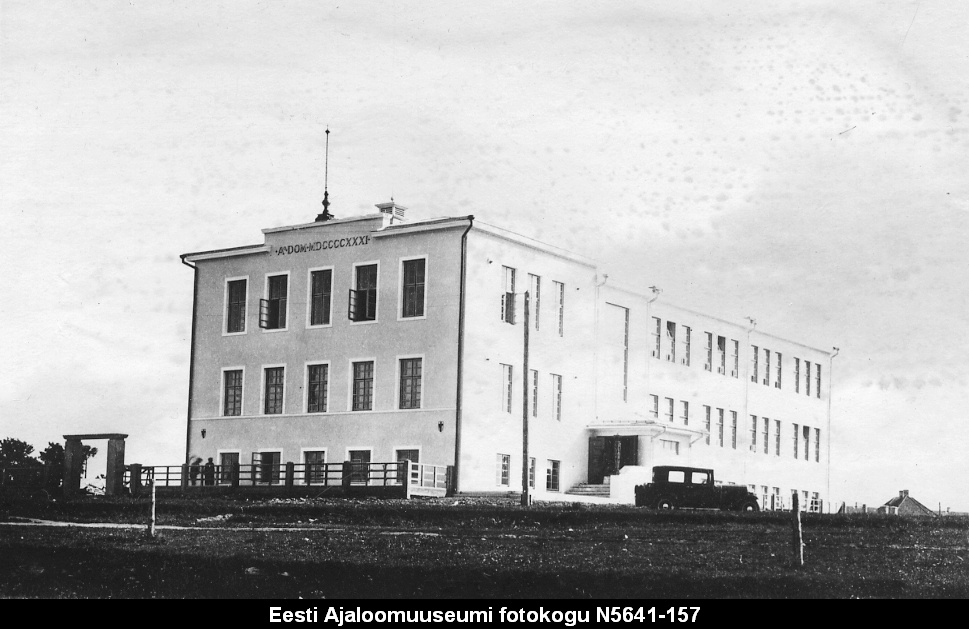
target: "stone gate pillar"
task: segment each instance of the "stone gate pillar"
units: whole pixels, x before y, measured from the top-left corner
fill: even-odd
[[[117,495],[122,493],[123,487],[125,442],[124,437],[115,436],[109,439],[108,444],[107,459],[105,479],[105,495]]]
[[[80,479],[83,463],[83,453],[82,444],[80,439],[65,435],[65,451],[63,477],[63,490],[66,495],[76,494],[80,488]]]

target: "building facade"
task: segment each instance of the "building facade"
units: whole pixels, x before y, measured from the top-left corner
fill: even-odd
[[[619,478],[640,483],[653,465],[673,463],[715,468],[719,479],[751,486],[767,508],[789,499],[791,489],[804,493],[804,504],[824,497],[828,469],[829,354],[743,326],[664,304],[651,293],[624,289],[605,279],[591,260],[466,216],[407,222],[402,207],[387,202],[376,214],[264,230],[263,244],[182,255],[183,262],[196,270],[186,458],[212,457],[219,465],[398,461],[405,459],[453,467],[458,492],[519,492],[526,477],[536,496],[554,498],[580,483],[600,484]],[[523,466],[523,417],[528,416],[528,466]]]

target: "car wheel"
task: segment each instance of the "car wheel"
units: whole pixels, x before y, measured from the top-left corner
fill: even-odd
[[[673,500],[665,497],[658,500],[656,504],[656,508],[660,510],[672,510],[676,508],[676,506]]]
[[[741,504],[740,510],[744,512],[755,512],[759,511],[759,507],[757,503],[753,501],[748,501]]]

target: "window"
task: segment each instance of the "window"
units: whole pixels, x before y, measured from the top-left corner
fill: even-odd
[[[669,470],[667,477],[667,482],[672,483],[686,483],[686,472],[679,470]]]
[[[801,362],[799,358],[794,358],[794,362],[795,368],[794,375],[795,393],[800,393],[800,362]]]
[[[816,397],[819,398],[821,397],[821,366],[818,362],[815,365],[816,372],[815,387]]]
[[[736,411],[730,411],[731,415],[731,445],[733,449],[737,449],[738,415]]]
[[[811,361],[805,361],[805,391],[806,395],[811,396]]]
[[[242,414],[243,374],[243,370],[240,369],[236,370],[227,370],[223,371],[223,416],[239,416]]]
[[[763,379],[762,384],[769,386],[770,384],[771,368],[770,364],[771,352],[768,348],[764,348],[764,354]]]
[[[426,261],[423,257],[419,259],[403,260],[402,265],[401,318],[425,317],[425,271]]]
[[[681,335],[680,333],[681,342],[680,363],[689,366],[690,364],[691,327],[686,326],[681,326]]]
[[[706,360],[705,369],[708,371],[712,371],[713,359],[713,335],[709,332],[705,332],[706,340]]]
[[[758,346],[752,346],[752,365],[751,382],[758,383],[758,378],[759,350]]]
[[[421,408],[422,379],[422,358],[405,358],[399,360],[399,409],[417,409]]]
[[[810,509],[811,512],[820,513],[821,507],[819,496],[819,492],[812,492],[811,496]]]
[[[307,366],[307,413],[322,413],[327,411],[328,387],[328,364],[312,364]]]
[[[774,420],[775,428],[775,456],[780,456],[781,444],[781,424],[780,420]]]
[[[726,338],[722,336],[718,336],[717,339],[718,373],[722,374],[726,374]]]
[[[769,488],[766,486],[761,486],[762,496],[762,502],[761,504],[762,510],[769,510]]]
[[[287,315],[288,274],[279,275],[267,276],[267,299],[260,300],[260,328],[274,330],[286,330]]]
[[[531,310],[533,318],[534,330],[539,331],[540,313],[541,283],[541,277],[533,274],[529,274]]]
[[[512,386],[513,370],[511,365],[501,364],[502,372],[502,408],[504,412],[512,413]]]
[[[371,450],[367,449],[365,450],[348,450],[347,454],[347,458],[351,463],[351,468],[349,478],[350,484],[369,484],[370,476],[370,464],[372,456]]]
[[[731,340],[731,364],[732,366],[730,375],[735,378],[739,378],[739,342],[736,340]]]
[[[758,418],[754,415],[750,415],[750,428],[751,426],[750,435],[750,450],[756,453],[757,445],[757,438]]]
[[[690,474],[689,482],[694,485],[711,485],[710,473],[708,472],[693,471]]]
[[[534,457],[530,457],[529,462],[529,488],[536,488],[536,460]]]
[[[711,428],[711,407],[707,405],[704,405],[705,419],[704,427],[706,432],[706,436],[705,441],[708,446],[711,442],[710,434]]]
[[[515,279],[516,271],[514,268],[503,266],[503,290],[501,304],[501,320],[510,324],[515,324]]]
[[[820,462],[820,431],[819,427],[814,429],[815,443],[815,462]]]
[[[497,453],[496,474],[496,484],[500,486],[510,486],[510,459],[511,459],[510,455]]]
[[[769,433],[770,421],[767,417],[762,417],[762,423],[763,451],[764,455],[769,454]]]
[[[724,447],[724,409],[720,408],[717,409],[718,415],[718,443],[720,447]]]
[[[280,479],[280,469],[281,451],[263,451],[261,452],[254,452],[252,456],[252,462],[258,483],[273,484],[279,483]]]
[[[774,387],[780,389],[782,385],[782,367],[783,361],[781,352],[776,352],[775,359],[776,357],[776,367]]]
[[[531,413],[534,418],[538,416],[538,370],[529,370],[531,378]]]
[[[779,487],[773,487],[772,504],[772,508],[778,510],[783,508],[783,502],[781,496],[781,491]]]
[[[794,423],[792,436],[793,440],[793,455],[796,460],[798,457],[800,435],[799,432],[799,427],[797,423]]]
[[[247,291],[247,279],[237,279],[226,281],[226,311],[225,332],[229,334],[245,333],[246,315]]]
[[[553,398],[552,397],[553,407],[552,414],[555,420],[561,421],[562,415],[562,376],[560,375],[552,374],[553,392],[552,390]]]
[[[265,415],[276,414],[282,414],[284,405],[284,367],[270,367],[264,369],[264,406],[263,411]]]
[[[666,333],[669,351],[666,355],[666,360],[672,362],[676,362],[676,324],[671,321],[667,321],[666,326]]]
[[[681,401],[681,418],[684,425],[689,425],[689,401]]]
[[[649,395],[650,401],[649,414],[654,420],[658,420],[658,415],[659,399],[657,395],[653,395]]]
[[[811,429],[807,426],[802,426],[803,438],[802,444],[803,450],[803,457],[806,462],[810,459],[810,435]]]
[[[231,483],[233,479],[233,475],[239,471],[239,467],[240,452],[221,452],[219,455],[219,483]]]
[[[665,418],[668,423],[673,423],[674,413],[674,400],[671,398],[665,398]]]
[[[378,264],[362,264],[354,267],[355,278],[354,283],[355,288],[349,291],[348,308],[348,318],[354,322],[377,321],[377,304]]]
[[[326,483],[325,450],[303,451],[304,473],[304,480],[305,484],[321,483]]]
[[[671,453],[673,455],[679,455],[679,442],[674,440],[661,439],[659,440],[662,451]]]
[[[310,313],[309,326],[323,326],[331,324],[332,286],[332,269],[310,271]]]
[[[652,332],[653,348],[651,352],[652,357],[659,358],[661,354],[661,320],[656,317],[652,317]]]
[[[396,460],[399,464],[397,470],[397,482],[402,485],[406,483],[410,472],[409,468],[405,462],[409,461],[412,463],[419,463],[420,459],[420,450],[416,448],[410,448],[406,449],[395,449]]]
[[[558,333],[560,337],[564,335],[564,283],[553,281],[553,287],[557,296],[558,306]]]
[[[352,411],[368,411],[373,409],[374,361],[352,362]]]
[[[548,463],[546,479],[546,491],[558,492],[559,490],[560,461],[552,460],[548,460],[547,463]]]

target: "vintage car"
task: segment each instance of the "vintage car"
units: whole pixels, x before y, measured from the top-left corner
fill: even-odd
[[[713,469],[672,466],[655,466],[653,470],[652,482],[635,487],[636,506],[663,509],[691,508],[748,511],[758,511],[759,507],[756,496],[740,485],[719,485],[715,483]]]

